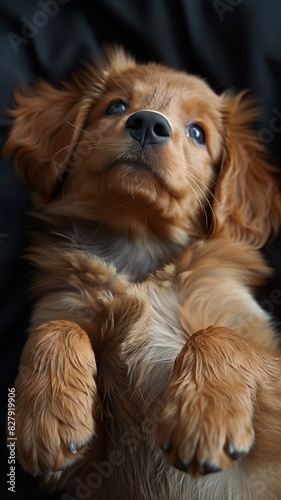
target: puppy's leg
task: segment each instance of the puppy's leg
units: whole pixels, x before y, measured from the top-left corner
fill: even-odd
[[[61,469],[77,460],[84,454],[85,446],[91,439],[95,432],[95,416],[98,400],[95,378],[96,372],[95,356],[88,336],[77,324],[67,321],[53,321],[44,324],[35,330],[30,336],[25,346],[20,362],[19,373],[15,382],[16,400],[17,449],[19,459],[23,467],[34,474],[49,474],[55,470]]]
[[[175,361],[174,372],[165,394],[163,408],[159,417],[158,439],[167,457],[168,461],[180,469],[197,476],[219,471],[232,465],[234,461],[249,453],[252,448],[251,456],[255,461],[257,453],[268,462],[277,460],[281,452],[281,433],[273,421],[269,423],[267,431],[260,428],[259,421],[266,427],[266,419],[277,420],[281,418],[281,391],[280,368],[278,382],[278,360],[257,350],[230,329],[210,327],[195,334],[188,340]],[[268,449],[267,456],[263,457],[263,445],[260,438],[263,436],[265,448],[269,449],[266,441],[271,441],[271,455]],[[275,411],[267,405],[275,401]],[[275,371],[277,374],[273,381]]]

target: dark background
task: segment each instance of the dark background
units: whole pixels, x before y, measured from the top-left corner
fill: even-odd
[[[0,107],[0,147],[5,139],[9,120],[5,113],[5,108],[12,103],[13,89],[22,81],[30,83],[39,75],[55,83],[63,78],[82,61],[89,60],[100,50],[104,43],[118,42],[135,55],[141,62],[156,61],[195,73],[207,79],[214,89],[220,92],[230,87],[237,89],[249,88],[256,96],[261,108],[260,138],[274,155],[277,165],[281,165],[281,1],[275,0],[173,0],[0,0]],[[18,463],[16,467],[16,494],[8,493],[6,480],[8,471],[6,440],[4,429],[8,389],[13,386],[21,350],[26,338],[26,330],[30,312],[27,293],[29,278],[29,270],[21,258],[29,223],[28,216],[28,193],[14,173],[12,162],[0,161],[0,257],[1,409],[1,432],[0,493],[1,499],[31,500],[48,498],[38,491],[38,480],[23,472]],[[281,238],[264,249],[269,261],[276,271],[274,279],[259,292],[259,299],[263,307],[281,321]]]

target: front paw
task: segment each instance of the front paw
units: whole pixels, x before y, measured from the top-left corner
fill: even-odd
[[[95,414],[97,399],[97,390],[95,381],[96,371],[95,356],[87,335],[78,325],[65,321],[58,321],[45,324],[38,328],[28,339],[21,360],[18,376],[15,383],[16,404],[17,451],[19,460],[24,468],[35,475],[48,475],[54,471],[62,470],[82,457],[85,451],[85,446],[92,438],[95,432]]]
[[[255,394],[254,375],[248,365],[251,361],[251,356],[248,352],[248,345],[233,332],[227,329],[211,327],[192,336],[185,345],[175,361],[174,372],[165,394],[163,408],[159,417],[158,440],[169,462],[179,469],[190,473],[194,476],[198,476],[221,471],[232,466],[233,462],[249,452],[253,444],[254,439],[253,422],[253,401]]]

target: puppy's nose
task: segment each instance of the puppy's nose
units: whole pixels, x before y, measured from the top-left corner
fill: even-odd
[[[162,115],[156,112],[150,111],[138,111],[129,117],[126,123],[126,127],[129,131],[132,138],[136,140],[140,143],[143,148],[149,145],[155,145],[167,140],[171,137],[171,128],[169,123],[167,119]]]

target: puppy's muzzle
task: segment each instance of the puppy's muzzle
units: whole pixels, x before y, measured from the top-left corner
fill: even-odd
[[[126,123],[126,127],[129,131],[130,136],[134,139],[139,142],[142,147],[143,148],[148,146],[155,145],[168,140],[172,134],[170,125],[168,121],[164,116],[159,113],[152,111],[138,111],[129,117]]]

